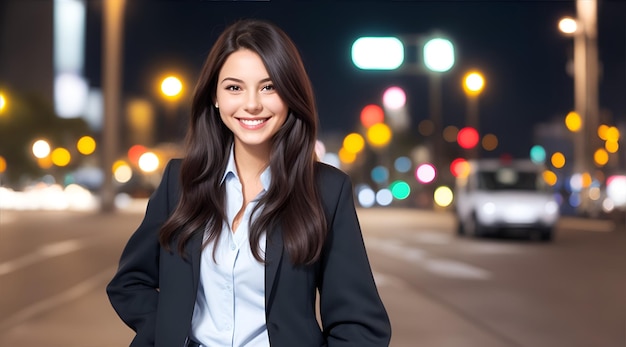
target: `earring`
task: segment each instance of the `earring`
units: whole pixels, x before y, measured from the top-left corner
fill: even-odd
[[[219,108],[218,105],[218,103],[215,103],[215,107],[216,109]]]

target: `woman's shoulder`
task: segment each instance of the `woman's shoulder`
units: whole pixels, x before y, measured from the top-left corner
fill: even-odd
[[[164,168],[163,167],[162,178],[169,181],[177,183],[180,176],[181,167],[182,163],[182,158],[173,158],[168,160]]]
[[[342,184],[347,181],[349,182],[350,178],[347,173],[338,168],[328,164],[321,162],[316,162],[315,167],[315,173],[318,184],[326,185],[335,183],[336,184]]]
[[[174,168],[179,168],[181,164],[183,159],[181,158],[175,157],[170,159],[169,160],[167,164],[167,165],[171,165]]]
[[[168,160],[164,169],[164,173],[168,171],[171,173],[179,174],[182,163],[182,158],[172,158]]]

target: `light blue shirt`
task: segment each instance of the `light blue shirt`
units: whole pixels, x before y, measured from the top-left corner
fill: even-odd
[[[193,317],[191,337],[205,347],[269,347],[269,339],[266,326],[265,313],[265,272],[264,265],[253,257],[249,244],[248,236],[250,224],[250,216],[259,199],[268,190],[271,178],[269,166],[260,176],[263,189],[256,198],[247,204],[239,225],[234,234],[231,228],[234,218],[243,206],[243,197],[242,186],[236,169],[232,147],[228,163],[222,182],[225,186],[226,198],[226,212],[227,220],[223,226],[214,262],[212,255],[213,251],[213,242],[203,249],[201,258],[200,279]],[[265,233],[259,243],[262,255],[265,251]]]

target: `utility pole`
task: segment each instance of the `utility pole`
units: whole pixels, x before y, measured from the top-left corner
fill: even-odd
[[[120,105],[122,86],[121,82],[122,72],[122,48],[124,8],[125,0],[107,0],[102,2],[103,6],[103,50],[104,54],[102,68],[104,110],[103,149],[102,167],[104,174],[104,180],[101,192],[101,212],[114,212],[115,189],[113,179],[112,167],[118,153],[119,133],[120,129],[119,122],[121,109]]]
[[[579,144],[582,148],[576,161],[581,173],[593,174],[592,169],[594,165],[593,158],[593,153],[599,146],[599,140],[596,134],[598,126],[599,108],[598,96],[599,72],[599,64],[597,42],[597,0],[576,0],[578,30],[574,36],[574,72],[575,110],[581,117],[583,121],[583,127],[578,138]],[[587,212],[589,200],[588,196],[588,187],[584,187],[581,193],[581,211]]]

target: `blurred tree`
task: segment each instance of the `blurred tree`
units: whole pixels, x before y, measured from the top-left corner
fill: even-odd
[[[63,146],[67,148],[73,148],[78,138],[91,132],[84,120],[80,118],[72,119],[62,119],[56,116],[53,105],[42,97],[34,94],[23,94],[13,91],[10,97],[11,106],[4,109],[0,119],[0,153],[6,160],[6,172],[4,173],[3,184],[11,186],[19,186],[43,174],[44,170],[39,167],[32,151],[32,144],[39,138],[45,139],[54,147]],[[56,168],[58,174],[63,174],[67,170],[74,169],[74,164],[64,168]]]

